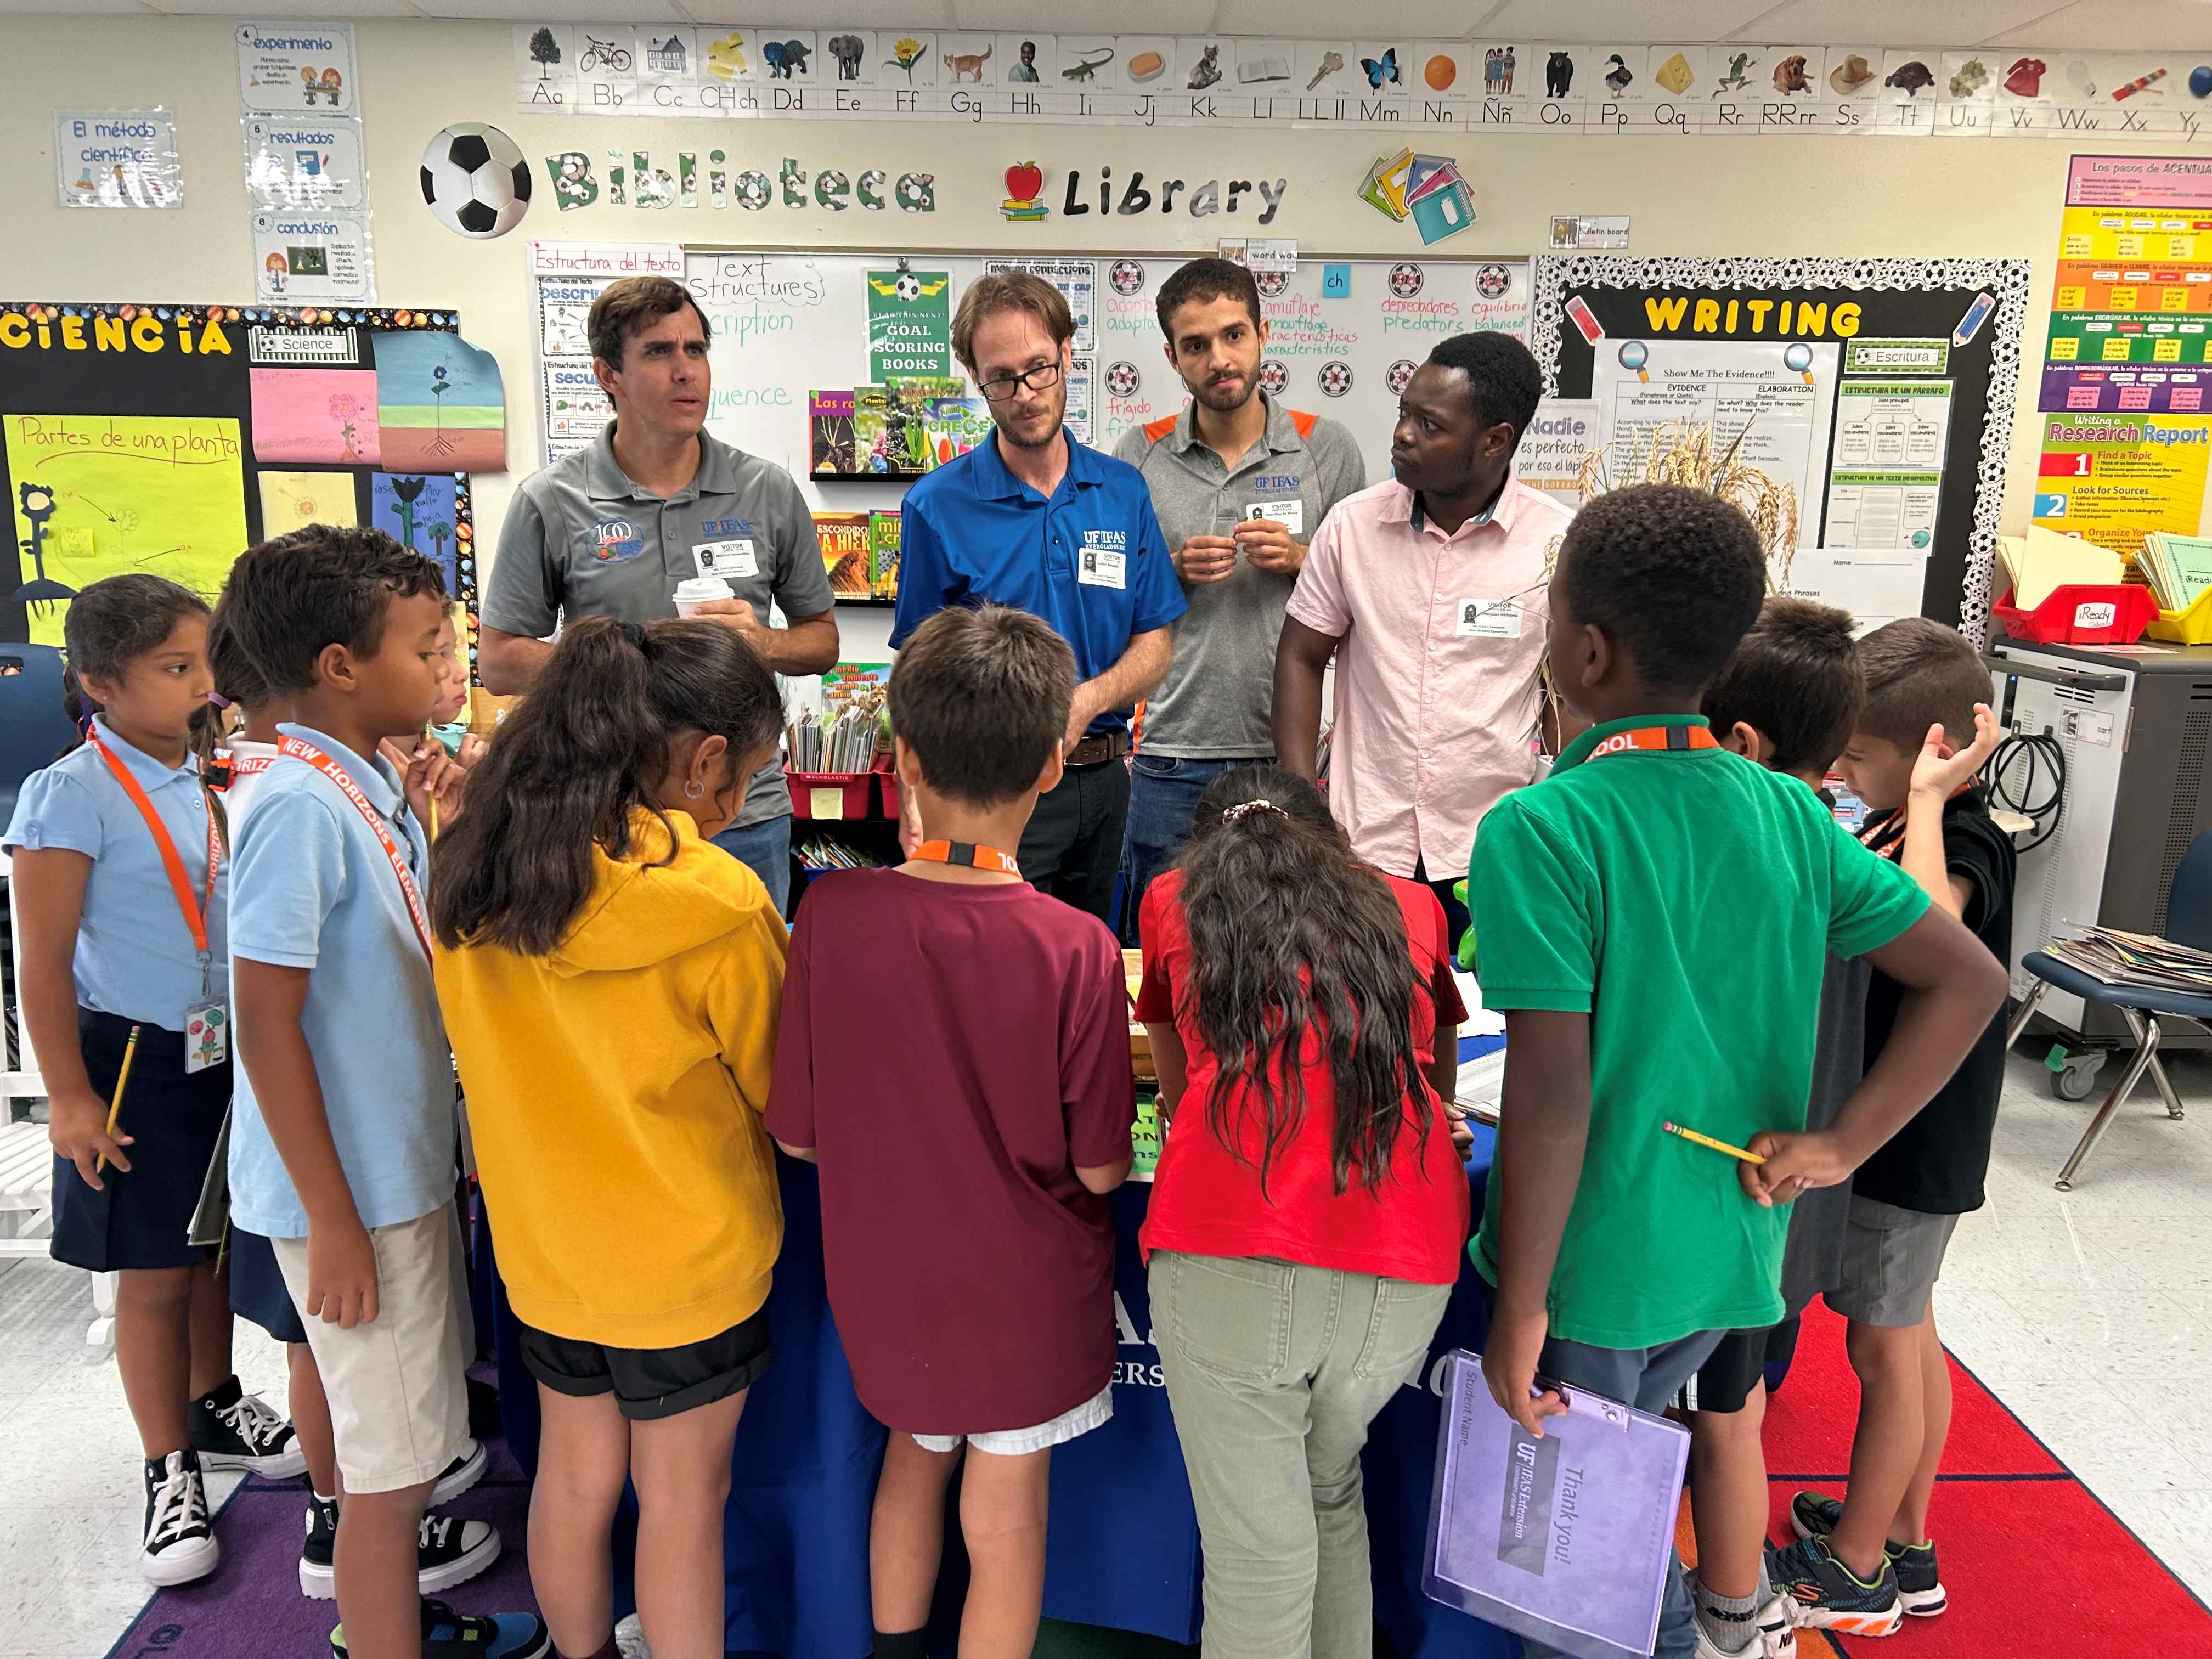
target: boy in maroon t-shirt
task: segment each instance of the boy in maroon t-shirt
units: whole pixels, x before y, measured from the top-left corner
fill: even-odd
[[[889,690],[901,785],[918,805],[925,839],[900,868],[835,872],[811,886],[791,943],[767,1128],[788,1154],[819,1164],[828,1290],[862,1403],[891,1430],[874,1506],[870,1555],[876,1659],[919,1659],[939,1562],[945,1490],[965,1447],[961,1521],[973,1571],[963,1618],[963,1656],[1028,1656],[1036,1636],[1043,1583],[1049,1451],[1111,1416],[1113,1230],[1103,1199],[1129,1172],[1134,1103],[1122,957],[1103,923],[1024,884],[1012,856],[1038,795],[1057,784],[1075,685],[1072,651],[1045,623],[1021,611],[988,607],[944,611],[919,628],[899,654]]]

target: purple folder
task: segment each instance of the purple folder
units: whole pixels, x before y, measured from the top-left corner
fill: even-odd
[[[1688,1431],[1675,1424],[1586,1391],[1562,1389],[1569,1412],[1544,1420],[1542,1439],[1531,1438],[1497,1406],[1489,1394],[1477,1355],[1458,1349],[1449,1356],[1422,1588],[1438,1601],[1583,1659],[1638,1659],[1651,1652],[1668,1574],[1689,1443]]]

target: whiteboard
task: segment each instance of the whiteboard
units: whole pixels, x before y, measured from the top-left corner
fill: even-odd
[[[1179,412],[1188,396],[1165,357],[1154,306],[1158,284],[1194,253],[1106,256],[686,250],[687,283],[709,319],[713,388],[707,427],[723,441],[786,467],[816,510],[849,511],[893,506],[908,480],[809,480],[809,393],[870,382],[866,275],[891,270],[902,256],[917,273],[947,273],[951,308],[987,265],[1032,261],[1094,299],[1086,330],[1079,306],[1077,356],[1089,363],[1090,442],[1109,453],[1125,430]],[[1258,273],[1271,336],[1263,359],[1262,384],[1293,408],[1343,421],[1360,444],[1370,480],[1386,477],[1399,390],[1438,340],[1470,330],[1499,329],[1525,338],[1532,264],[1527,258],[1333,260],[1313,256],[1288,273]],[[608,411],[591,395],[588,356],[579,356],[578,311],[600,284],[544,277],[537,297],[548,459],[586,444]],[[1071,425],[1081,434],[1077,407],[1085,386],[1071,385]]]

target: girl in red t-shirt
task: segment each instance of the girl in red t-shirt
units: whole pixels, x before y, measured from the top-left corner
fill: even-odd
[[[1370,1639],[1371,1595],[1358,1459],[1370,1422],[1425,1358],[1459,1269],[1471,1208],[1453,1099],[1462,1003],[1452,980],[1443,910],[1431,890],[1358,862],[1315,786],[1285,769],[1261,764],[1224,774],[1200,796],[1191,839],[1176,868],[1151,884],[1140,911],[1146,972],[1139,1000],[1170,1121],[1140,1243],[1149,1262],[1153,1326],[1205,1544],[1207,1647],[1225,1653],[1364,1655]]]

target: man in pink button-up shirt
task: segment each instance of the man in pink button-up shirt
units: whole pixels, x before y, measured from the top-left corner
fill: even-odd
[[[1540,373],[1526,347],[1509,335],[1486,332],[1457,336],[1439,343],[1404,392],[1392,445],[1393,479],[1341,501],[1316,531],[1288,607],[1275,668],[1273,721],[1278,754],[1286,766],[1315,775],[1323,671],[1333,653],[1338,663],[1329,790],[1334,811],[1360,856],[1395,876],[1432,881],[1445,901],[1456,938],[1466,915],[1448,889],[1466,873],[1479,820],[1505,793],[1534,781],[1543,702],[1539,672],[1548,644],[1547,572],[1570,514],[1510,475],[1512,454],[1540,396]]]

